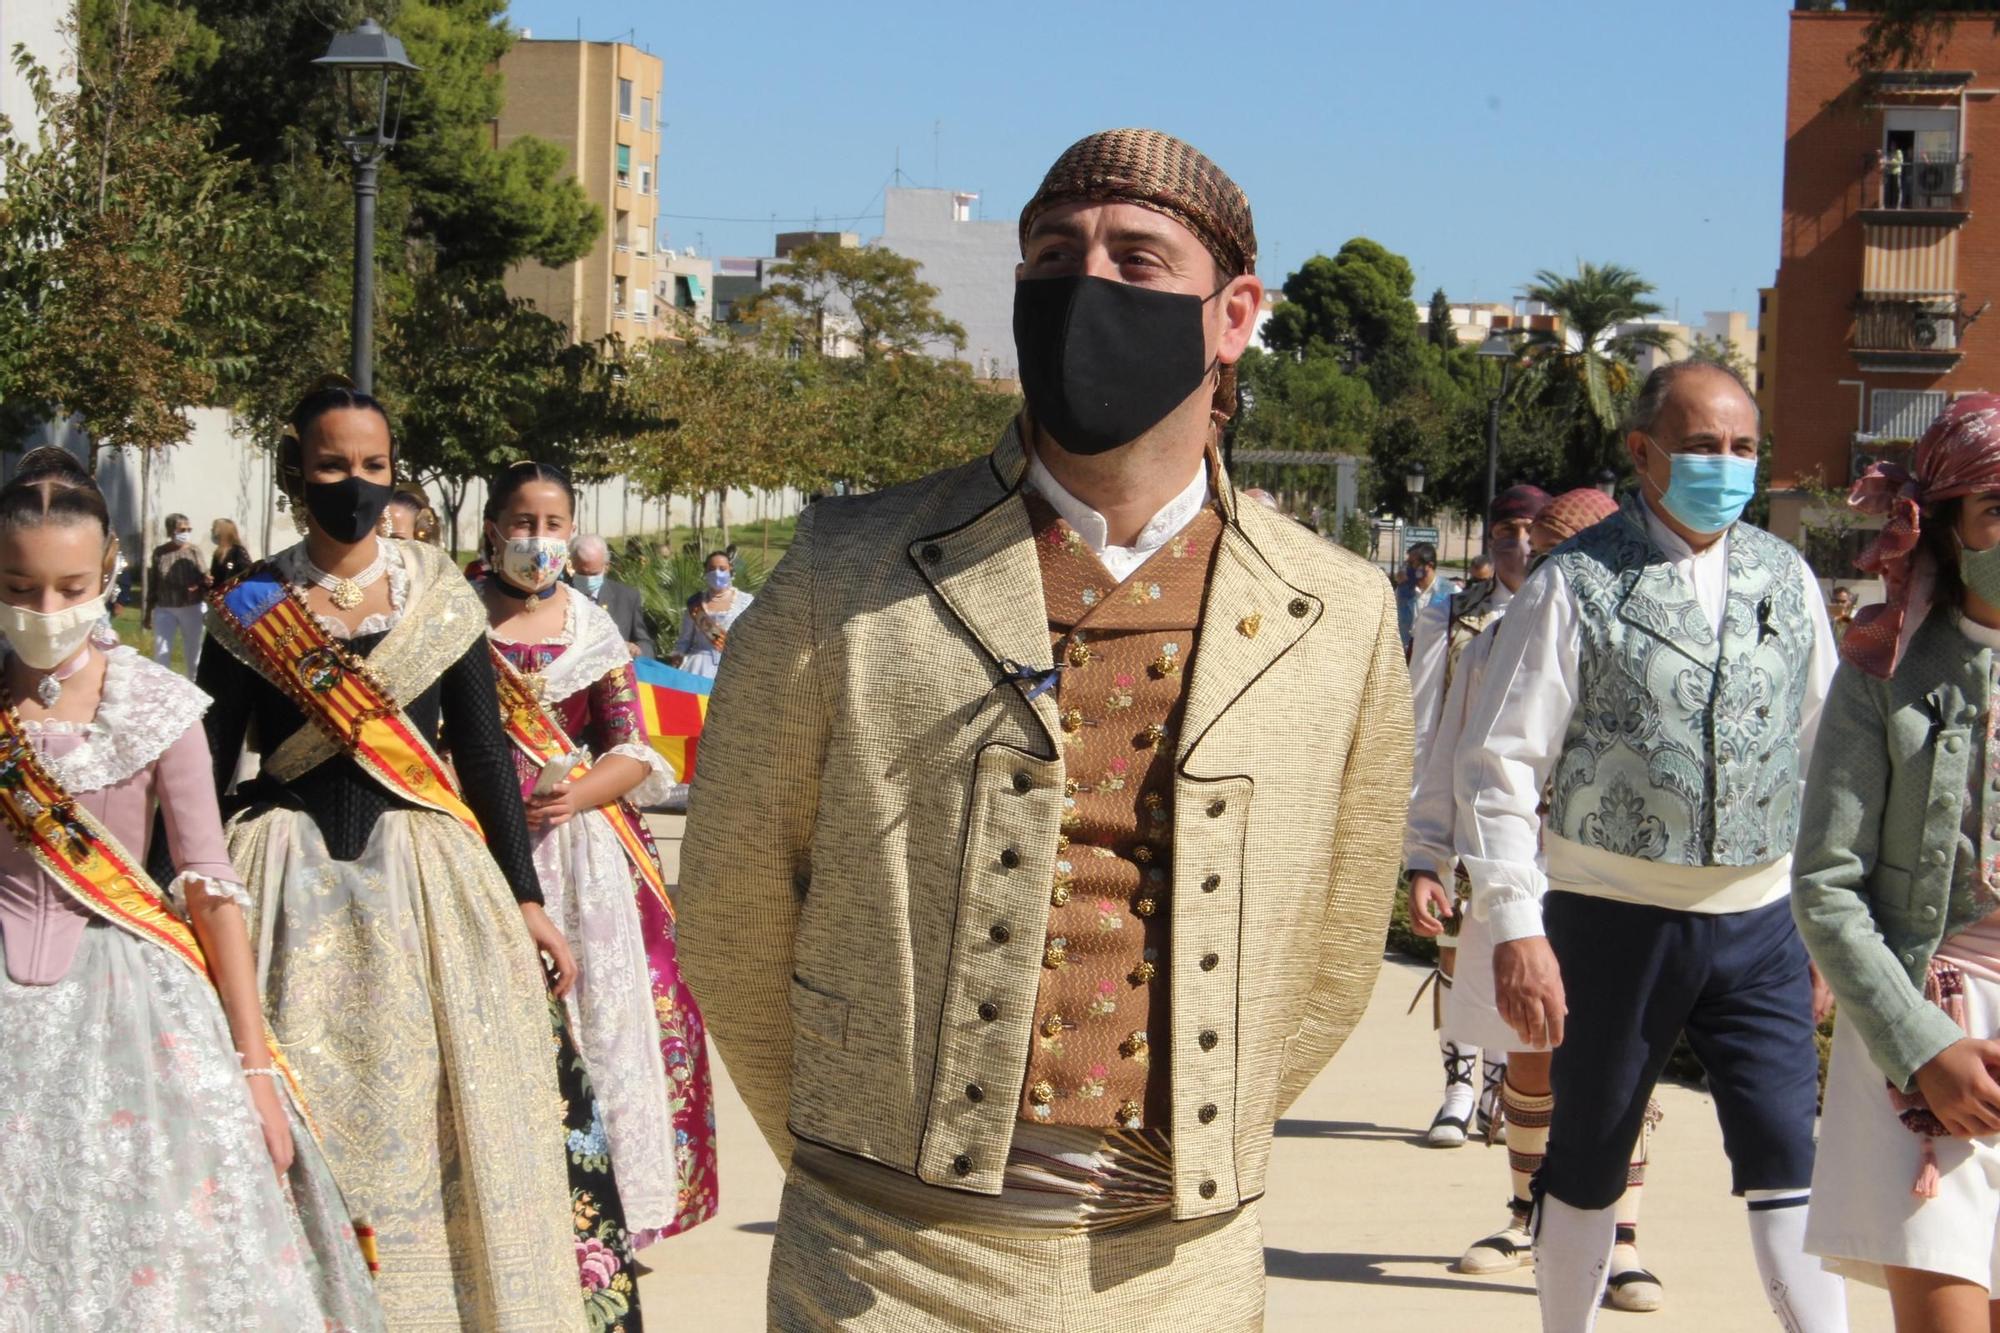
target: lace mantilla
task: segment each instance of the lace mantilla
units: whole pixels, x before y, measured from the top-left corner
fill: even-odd
[[[246,888],[238,883],[221,880],[191,872],[183,872],[165,886],[165,894],[174,911],[185,920],[189,915],[186,898],[189,886],[198,887],[209,896],[223,898],[235,903],[247,916],[254,911],[254,905]]]
[[[573,589],[564,589],[567,600],[562,637],[556,641],[568,648],[549,665],[543,676],[541,694],[543,703],[554,705],[591,686],[614,671],[622,670],[631,664],[631,654],[608,613]]]
[[[400,621],[408,602],[409,573],[400,541],[378,539],[378,545],[383,554],[392,610],[367,616],[351,630],[340,620],[315,613],[315,618],[328,635],[342,641],[388,632]],[[315,585],[303,542],[276,554],[271,560],[290,585],[301,590]]]
[[[82,736],[82,742],[68,753],[43,756],[51,775],[72,795],[103,789],[128,779],[156,761],[176,741],[201,720],[211,700],[184,677],[153,662],[127,646],[108,650],[100,700],[95,718],[86,723],[42,719],[23,723],[29,734]]]

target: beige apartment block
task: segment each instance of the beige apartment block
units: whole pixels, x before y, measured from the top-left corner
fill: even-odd
[[[615,333],[629,343],[671,334],[672,324],[656,307],[661,101],[662,60],[625,43],[522,39],[507,52],[499,65],[505,82],[504,106],[495,125],[498,145],[529,135],[563,147],[569,167],[604,216],[604,231],[590,253],[578,261],[555,269],[530,261],[508,274],[507,290],[569,326],[573,338],[587,342]]]

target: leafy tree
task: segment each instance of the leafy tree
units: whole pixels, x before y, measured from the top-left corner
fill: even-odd
[[[1451,308],[1442,287],[1435,289],[1430,302],[1427,330],[1429,343],[1443,349],[1454,349],[1459,345],[1458,336],[1451,318]]]
[[[1732,342],[1722,338],[1711,338],[1702,334],[1696,334],[1688,351],[1687,359],[1715,365],[1730,370],[1747,384],[1753,383],[1754,369],[1747,357],[1740,352]]]
[[[1287,279],[1282,289],[1286,300],[1278,305],[1266,327],[1265,342],[1270,348],[1299,356],[1326,355],[1341,357],[1351,367],[1364,367],[1380,399],[1392,399],[1406,387],[1413,365],[1413,350],[1421,341],[1411,297],[1415,274],[1407,260],[1368,238],[1353,238],[1332,258],[1316,254]]]
[[[1620,331],[1618,327],[1662,313],[1663,307],[1649,298],[1655,288],[1627,267],[1582,262],[1573,276],[1542,269],[1523,293],[1530,300],[1545,303],[1560,317],[1561,328],[1530,332],[1519,393],[1556,412],[1563,440],[1564,484],[1585,484],[1605,467],[1622,473],[1625,461],[1617,440],[1622,406],[1634,388],[1636,357],[1645,349],[1671,350],[1670,336],[1654,325]]]
[[[1864,29],[1860,43],[1850,57],[1851,66],[1858,71],[1892,68],[1919,68],[1929,63],[1950,37],[1960,17],[1977,12],[1989,15],[1993,7],[1991,0],[1847,0],[1843,7],[1850,12],[1865,11],[1877,14]],[[1834,8],[1832,0],[1824,0],[1817,8]],[[1994,20],[1993,31],[2000,34],[2000,20]]]
[[[1365,457],[1378,406],[1367,379],[1349,372],[1337,358],[1326,356],[1296,358],[1250,348],[1237,366],[1244,403],[1233,428],[1233,449],[1339,453]],[[1235,480],[1329,505],[1335,500],[1333,472],[1322,466],[1243,462],[1234,466]]]
[[[880,246],[846,247],[835,237],[821,237],[795,250],[773,268],[774,281],[737,308],[739,320],[758,327],[762,338],[777,347],[797,347],[814,354],[834,354],[843,337],[851,337],[862,360],[871,362],[890,354],[916,354],[940,343],[961,351],[966,337],[963,327],[936,310],[937,289],[919,278],[919,263]]]

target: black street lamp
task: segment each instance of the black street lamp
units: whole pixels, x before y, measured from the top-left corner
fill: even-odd
[[[1424,491],[1427,473],[1424,464],[1419,461],[1413,461],[1407,466],[1404,478],[1406,491],[1410,498],[1412,508],[1409,522],[1414,526],[1421,515],[1421,498]]]
[[[1607,467],[1599,470],[1594,483],[1595,487],[1605,495],[1615,497],[1618,477],[1616,473]]]
[[[311,62],[338,75],[343,104],[342,141],[355,167],[355,250],[351,334],[352,338],[351,377],[359,391],[372,393],[372,308],[374,284],[374,224],[380,162],[394,145],[399,124],[404,76],[419,69],[407,59],[403,43],[370,18],[350,32],[335,36],[324,55]]]
[[[1486,513],[1490,515],[1497,493],[1497,473],[1499,453],[1499,432],[1501,407],[1508,390],[1512,369],[1517,356],[1517,346],[1513,332],[1496,330],[1490,333],[1478,349],[1479,357],[1500,360],[1502,367],[1500,387],[1490,403],[1487,429]],[[1482,521],[1482,551],[1490,554],[1490,530]]]

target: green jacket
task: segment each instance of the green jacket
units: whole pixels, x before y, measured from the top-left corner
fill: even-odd
[[[1977,730],[1990,704],[1991,652],[1965,638],[1949,608],[1938,608],[1918,631],[1891,680],[1880,681],[1844,663],[1837,672],[1821,717],[1806,788],[1794,867],[1793,912],[1804,941],[1839,1002],[1842,1021],[1853,1023],[1878,1067],[1898,1086],[1910,1089],[1915,1071],[1965,1034],[1920,992],[1930,959],[1944,939],[1990,911],[1973,892],[1980,851],[1961,831],[1965,802],[1976,778],[1984,828],[1987,808],[2000,809],[2000,790],[1971,770],[1980,753]]]

